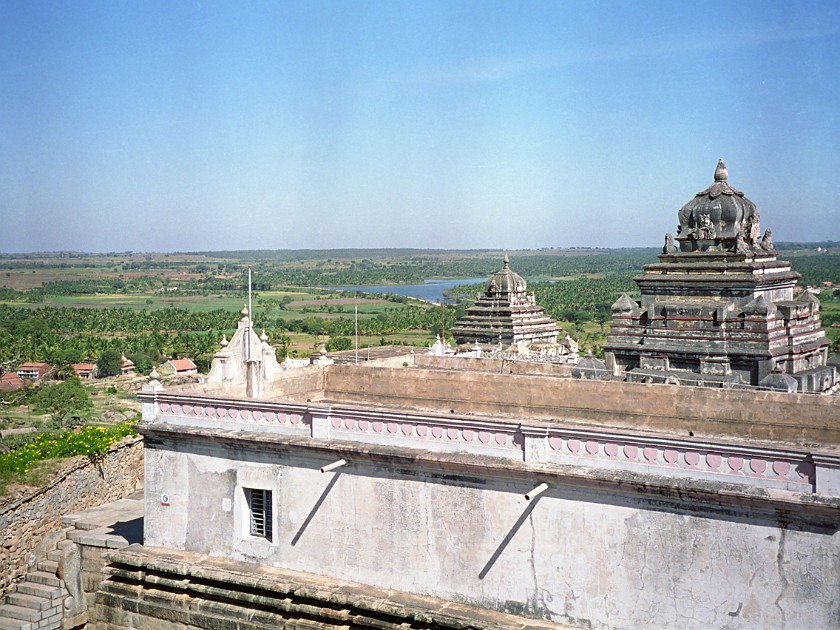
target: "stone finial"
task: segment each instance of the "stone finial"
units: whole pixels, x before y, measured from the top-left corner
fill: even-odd
[[[268,336],[266,333],[265,329],[262,329],[262,334],[260,335],[260,339],[263,343],[264,342],[268,341]]]
[[[160,374],[158,372],[155,365],[153,368],[149,375],[151,379],[156,380],[160,378]]]
[[[503,264],[505,269],[509,268],[509,258],[507,253],[505,253],[503,260]]]
[[[249,313],[249,311],[247,305],[244,305],[242,310],[241,313],[243,316],[244,317],[248,317]]]
[[[663,254],[673,254],[677,253],[677,248],[674,241],[673,237],[671,233],[665,233],[665,242],[662,251]]]
[[[319,354],[322,356],[326,356],[327,355],[327,351],[324,343],[321,343],[320,346],[319,350]]]
[[[222,347],[226,347],[229,343],[229,341],[227,339],[225,334],[223,334],[223,337],[220,343],[220,344]]]
[[[715,181],[728,181],[728,172],[723,158],[720,158],[715,171],[714,177]]]

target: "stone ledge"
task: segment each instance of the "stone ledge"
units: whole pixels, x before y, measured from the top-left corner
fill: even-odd
[[[292,619],[297,627],[322,627],[336,623],[351,627],[406,628],[510,629],[531,630],[547,629],[562,630],[564,626],[541,620],[531,620],[475,606],[390,590],[299,572],[210,557],[197,553],[132,545],[125,549],[109,553],[108,560],[125,570],[117,582],[111,577],[103,583],[96,597],[97,609],[105,608],[97,618],[118,620],[120,610],[164,620],[181,622],[187,627],[251,628],[256,629],[275,628]],[[151,582],[162,574],[167,574],[171,583],[184,586],[165,593]],[[137,575],[135,588],[125,588],[128,574]]]
[[[394,446],[242,431],[167,426],[158,424],[141,424],[136,429],[147,437],[147,447],[154,448],[157,440],[181,443],[210,443],[225,448],[269,450],[313,457],[348,460],[349,464],[341,469],[344,474],[366,474],[353,464],[388,465],[399,475],[448,478],[455,475],[463,483],[480,482],[489,477],[512,480],[533,487],[534,482],[546,482],[552,486],[545,496],[583,490],[605,496],[622,496],[645,500],[653,507],[661,505],[682,510],[731,516],[769,517],[776,520],[813,524],[824,530],[835,531],[840,527],[840,498],[822,495],[686,477],[678,477],[563,464],[502,460],[492,457],[459,452],[440,452]]]

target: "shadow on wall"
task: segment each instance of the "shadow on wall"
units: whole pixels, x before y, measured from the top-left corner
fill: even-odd
[[[478,574],[478,579],[483,580],[493,566],[524,523],[530,516],[539,501],[539,496],[527,505],[522,513],[503,539],[488,561]]]
[[[107,534],[111,534],[122,537],[130,544],[143,544],[143,517],[138,517],[128,521],[119,521],[113,524]]]
[[[291,545],[295,546],[300,539],[334,486],[337,482],[341,474],[340,472],[334,474],[332,478],[326,486],[318,499],[312,508],[299,529],[291,541]]]

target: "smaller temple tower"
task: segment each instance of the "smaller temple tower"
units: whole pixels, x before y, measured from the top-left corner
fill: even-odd
[[[503,348],[522,343],[529,345],[539,344],[556,345],[560,329],[537,304],[533,293],[527,293],[527,282],[509,268],[509,257],[505,254],[502,268],[488,279],[483,294],[478,295],[475,304],[453,327],[452,332],[458,346],[468,345],[470,350],[477,345],[488,350]]]
[[[274,348],[268,342],[268,338],[264,331],[260,336],[254,331],[247,305],[242,310],[242,317],[238,323],[237,329],[230,341],[223,337],[221,344],[222,348],[215,354],[211,364],[211,369],[207,379],[208,383],[216,383],[234,385],[245,385],[247,398],[256,398],[263,394],[263,384],[273,382],[280,373],[281,368],[276,359]]]
[[[612,327],[604,347],[607,367],[633,381],[680,383],[723,387],[747,385],[771,388],[782,372],[796,380],[800,392],[823,392],[836,384],[835,368],[827,363],[829,342],[820,324],[818,299],[808,290],[795,299],[792,291],[799,277],[788,262],[778,260],[769,228],[761,235],[757,205],[729,184],[726,166],[722,158],[716,167],[713,184],[680,208],[676,239],[668,233],[658,263],[644,266],[644,273],[634,279],[641,290],[641,301],[637,303],[625,294],[612,306]]]

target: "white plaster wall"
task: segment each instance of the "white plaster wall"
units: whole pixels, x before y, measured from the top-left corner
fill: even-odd
[[[523,499],[531,485],[498,479],[469,479],[417,474],[353,462],[333,473],[318,472],[329,459],[209,448],[176,454],[147,452],[147,491],[146,543],[253,561],[391,588],[480,604],[492,608],[597,628],[680,628],[704,626],[716,628],[827,628],[840,626],[840,539],[837,533],[778,527],[777,523],[750,517],[699,516],[660,510],[636,498],[599,495],[555,486],[531,504]],[[243,531],[242,487],[265,487],[274,486],[274,542],[251,540]],[[173,502],[167,509],[153,503],[162,492],[168,492]],[[166,465],[167,475],[155,471]],[[233,506],[225,512],[226,498]]]

